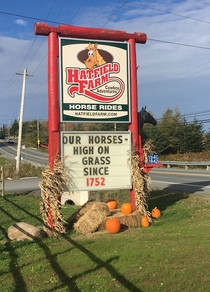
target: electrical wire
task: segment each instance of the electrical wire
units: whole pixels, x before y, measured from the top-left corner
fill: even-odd
[[[118,8],[120,9],[116,9],[118,10],[105,22],[103,26],[101,26],[101,28],[105,27],[106,24],[117,14],[128,1],[129,0],[127,0]]]
[[[169,41],[164,40],[160,40],[156,39],[148,38],[149,41],[152,41],[161,43],[165,43],[175,45],[187,47],[196,48],[201,49],[210,50],[210,47],[199,46],[195,45],[180,43]]]
[[[106,21],[102,27],[103,27],[120,11],[123,6],[129,2],[130,3],[147,8],[174,15],[184,18],[189,19],[196,21],[205,23],[210,24],[210,22],[185,16],[174,13],[167,11],[144,5],[135,3],[131,1],[126,0],[114,14]],[[149,41],[164,43],[180,46],[209,50],[210,48],[208,47],[203,46],[199,46],[188,44],[174,42],[163,40],[159,40],[151,38],[148,38]],[[0,11],[0,14],[4,14],[6,15],[20,17],[38,21],[46,21],[46,18],[45,20],[38,18],[23,15]],[[27,57],[33,46],[35,42],[34,40],[28,52],[20,66],[20,68]],[[31,60],[28,65],[30,64],[39,50],[41,46],[41,44],[33,56]],[[1,90],[7,88],[7,86],[11,81],[14,77],[13,75],[12,78],[8,81],[7,85]],[[47,22],[58,24],[58,22],[50,20],[47,20]],[[77,12],[77,14],[85,2],[85,0],[84,0]],[[60,14],[67,1],[67,0],[66,1],[63,6],[59,13],[58,17]],[[204,65],[201,65],[189,70],[187,71],[190,71]],[[46,56],[45,56],[41,62],[45,61]],[[34,72],[38,67],[39,67],[41,63],[35,68]],[[55,0],[52,6],[51,7],[55,4],[56,0]],[[44,85],[42,83],[42,85],[37,88],[37,89]],[[63,24],[60,21],[59,24]],[[206,64],[209,63],[208,61]],[[35,89],[33,92],[36,91]],[[50,11],[48,14],[49,15]],[[75,15],[73,18],[74,19]]]
[[[180,17],[181,18],[193,20],[197,22],[206,23],[206,24],[210,24],[210,22],[208,21],[203,20],[194,18],[192,17],[181,15],[177,13],[174,13],[169,11],[163,10],[159,8],[155,8],[147,5],[140,4],[136,2],[129,1],[129,3],[131,3],[137,6],[140,6],[145,8],[149,8],[149,9],[165,13],[165,14],[169,14]],[[158,4],[159,6],[159,3]]]

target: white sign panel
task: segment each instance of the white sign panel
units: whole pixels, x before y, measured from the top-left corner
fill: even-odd
[[[83,191],[88,190],[127,189],[131,189],[131,133],[129,132],[61,132],[61,147],[62,159],[73,177],[73,181],[75,186],[75,190]]]

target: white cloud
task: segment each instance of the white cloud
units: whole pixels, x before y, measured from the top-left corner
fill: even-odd
[[[27,26],[27,22],[21,19],[18,19],[14,22],[17,24],[23,26]]]
[[[62,23],[68,23],[72,21],[74,25],[89,27],[101,27],[126,31],[131,33],[136,32],[145,32],[149,38],[145,45],[141,44],[136,44],[138,70],[139,108],[146,105],[153,113],[156,118],[160,118],[167,108],[173,109],[177,106],[183,114],[206,110],[210,112],[209,86],[210,64],[209,50],[181,45],[186,44],[210,48],[209,26],[210,2],[205,0],[161,1],[136,1],[128,2],[118,11],[120,1],[108,1],[103,2],[99,1],[95,8],[90,6],[81,8],[74,18],[63,12],[58,19]],[[13,117],[18,115],[22,84],[21,76],[14,75],[17,69],[22,73],[24,68],[28,66],[28,73],[34,73],[34,78],[27,78],[26,91],[25,118],[47,117],[47,70],[47,46],[47,37],[37,36],[37,41],[33,44],[34,39],[32,23],[18,19],[12,32],[15,37],[0,37],[0,57],[3,69],[0,74],[0,89],[5,88],[1,95],[2,104],[0,114]],[[2,32],[7,36],[8,25]],[[27,26],[27,36],[22,26]],[[44,38],[44,45],[38,48]],[[75,11],[78,5],[74,4]],[[159,42],[162,40],[170,43]],[[180,43],[176,45],[171,43]]]
[[[32,41],[3,36],[0,36],[0,59],[2,60],[1,64],[3,69],[0,74],[0,86],[1,98],[0,119],[0,123],[8,124],[8,120],[12,121],[18,117],[20,109],[20,104],[22,89],[23,77],[20,75],[16,75],[17,72],[22,74],[24,69],[30,61],[30,65],[27,71],[28,74],[34,73],[32,78],[28,77],[26,81],[26,94],[24,114],[24,119],[34,119],[38,118],[46,119],[47,115],[47,81],[47,62],[47,58],[44,59],[47,53],[46,43],[38,52],[33,60],[32,59],[38,47],[40,46],[42,39],[37,39],[37,46],[27,55],[32,44]],[[21,63],[24,58],[27,63],[21,64]],[[31,71],[39,66],[35,73]],[[41,63],[42,59],[45,61]]]

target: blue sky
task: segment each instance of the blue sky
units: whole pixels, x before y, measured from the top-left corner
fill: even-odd
[[[121,30],[128,32],[143,32],[147,34],[148,39],[146,44],[136,44],[138,71],[138,101],[139,109],[146,105],[148,110],[152,112],[156,119],[160,119],[165,111],[169,108],[173,109],[178,108],[188,121],[192,121],[194,117],[203,122],[206,130],[210,129],[210,100],[209,95],[210,79],[210,38],[209,34],[210,22],[209,18],[210,12],[210,1],[205,0],[173,1],[168,0],[162,1],[127,1],[123,0],[111,1],[79,0],[75,1],[67,0],[32,0],[28,1],[18,0],[0,1],[0,62],[1,66],[0,77],[0,124],[10,125],[19,117],[23,78],[15,72],[23,73],[24,68],[28,68],[26,73],[34,75],[27,78],[26,87],[26,95],[24,111],[24,120],[31,120],[36,119],[47,120],[47,37],[34,35],[34,23],[38,21],[57,26],[59,23],[80,26],[105,28]]]

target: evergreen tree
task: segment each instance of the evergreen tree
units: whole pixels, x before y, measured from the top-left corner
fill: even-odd
[[[210,149],[210,128],[209,131],[206,133],[205,138],[205,150],[209,151]]]
[[[205,143],[204,136],[203,125],[195,119],[193,123],[187,123],[186,119],[182,117],[180,112],[177,107],[174,111],[171,109],[167,109],[163,115],[160,121],[155,128],[147,125],[144,125],[142,133],[143,143],[150,138],[155,146],[156,152],[161,155],[175,154],[179,153],[194,152],[202,152],[205,148]],[[209,134],[209,140],[210,138],[210,132]]]
[[[10,129],[10,135],[16,137],[18,136],[19,124],[17,120],[15,119]]]
[[[1,129],[0,132],[0,139],[5,139],[3,138],[7,137],[8,131],[8,127],[4,124],[3,124]]]
[[[187,152],[192,152],[196,153],[201,152],[205,149],[205,145],[204,134],[203,125],[200,123],[195,119],[194,119],[193,123],[187,124],[186,128],[185,128],[186,146]]]
[[[151,140],[154,146],[154,148],[155,152],[159,155],[163,155],[168,152],[168,146],[167,141],[164,136],[162,132],[162,130],[159,126],[159,125],[154,126],[145,124],[142,131],[142,146],[147,140]]]
[[[181,146],[181,139],[183,131],[183,119],[180,112],[179,112],[178,108],[176,108],[174,113],[172,109],[170,109],[166,110],[158,126],[159,126],[159,131],[160,129],[162,135],[162,139],[164,139],[165,143],[163,144],[167,145],[166,153],[164,154],[174,154],[180,152]]]

